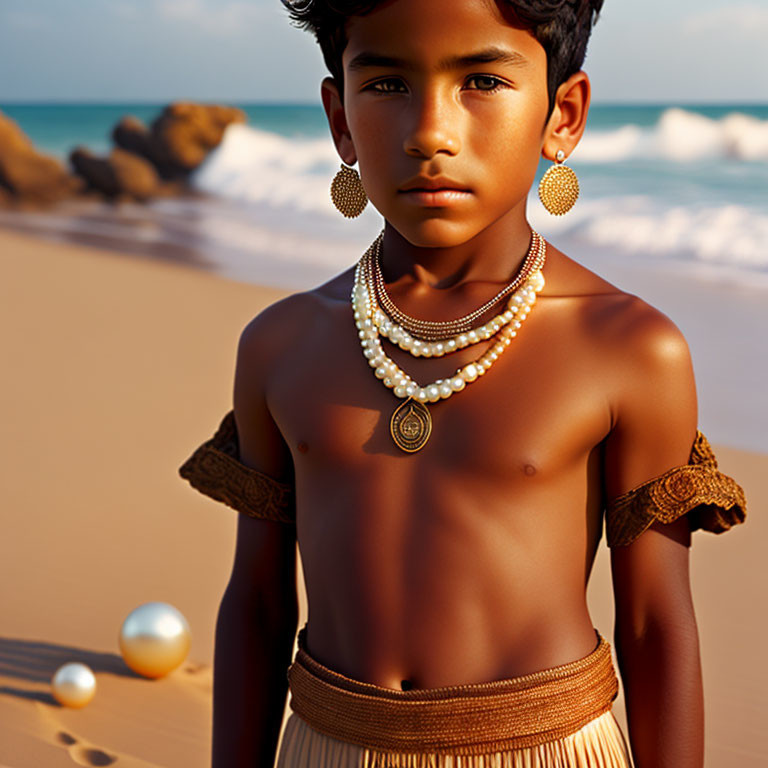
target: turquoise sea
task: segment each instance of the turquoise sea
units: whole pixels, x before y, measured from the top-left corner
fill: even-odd
[[[712,438],[739,447],[768,452],[768,413],[763,400],[768,368],[764,330],[768,320],[768,105],[598,105],[592,105],[585,137],[567,162],[580,177],[581,196],[572,211],[562,218],[548,215],[532,191],[527,212],[532,226],[569,255],[623,289],[640,296],[675,320],[689,342],[697,377],[702,429]],[[370,205],[358,220],[346,220],[331,206],[328,184],[340,165],[320,105],[239,104],[248,114],[248,124],[229,126],[221,144],[192,176],[197,196],[156,201],[149,205],[66,204],[44,213],[0,213],[0,223],[29,229],[45,236],[127,251],[152,258],[172,258],[241,281],[303,289],[318,284],[353,264],[382,227],[381,217]],[[103,154],[111,148],[110,131],[122,116],[132,114],[149,123],[161,110],[161,104],[0,104],[0,110],[16,120],[39,148],[65,160],[77,144]]]

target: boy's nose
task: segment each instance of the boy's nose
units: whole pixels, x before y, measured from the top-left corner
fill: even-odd
[[[406,154],[413,156],[431,157],[440,152],[455,155],[460,149],[457,117],[453,113],[455,106],[448,103],[447,99],[435,93],[425,95],[419,99],[413,99],[410,106],[409,128],[406,132],[403,145]]]

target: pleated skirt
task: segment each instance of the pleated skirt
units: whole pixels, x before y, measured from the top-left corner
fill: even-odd
[[[534,746],[511,749],[484,755],[382,755],[371,753],[363,747],[336,739],[316,731],[295,713],[289,714],[275,768],[421,768],[425,766],[429,768],[631,768],[632,764],[628,748],[622,731],[610,709],[567,736]]]

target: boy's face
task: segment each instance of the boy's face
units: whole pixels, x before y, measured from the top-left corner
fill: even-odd
[[[511,26],[509,11],[492,0],[389,0],[364,17],[352,17],[347,26],[348,42],[342,60],[344,71],[344,114],[350,138],[337,145],[347,163],[357,159],[364,186],[373,205],[408,241],[417,246],[448,247],[464,243],[504,216],[522,216],[542,150],[548,106],[546,52],[530,32]],[[447,185],[464,191],[429,193],[403,190],[419,176],[448,177]]]

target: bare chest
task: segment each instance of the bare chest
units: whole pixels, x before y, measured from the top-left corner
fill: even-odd
[[[607,433],[610,426],[607,373],[576,308],[541,301],[519,334],[485,375],[445,400],[427,404],[433,426],[427,445],[416,453],[404,453],[393,442],[390,431],[391,416],[403,401],[376,379],[361,350],[349,308],[341,307],[324,315],[273,375],[268,394],[270,409],[293,454],[297,477],[304,472],[342,473],[351,481],[356,471],[369,473],[374,465],[391,472],[436,471],[449,476],[473,476],[505,486],[519,480],[545,482],[587,454]],[[386,353],[421,385],[455,374],[457,369],[479,357],[490,344],[472,346],[441,358],[416,358],[384,341]]]

